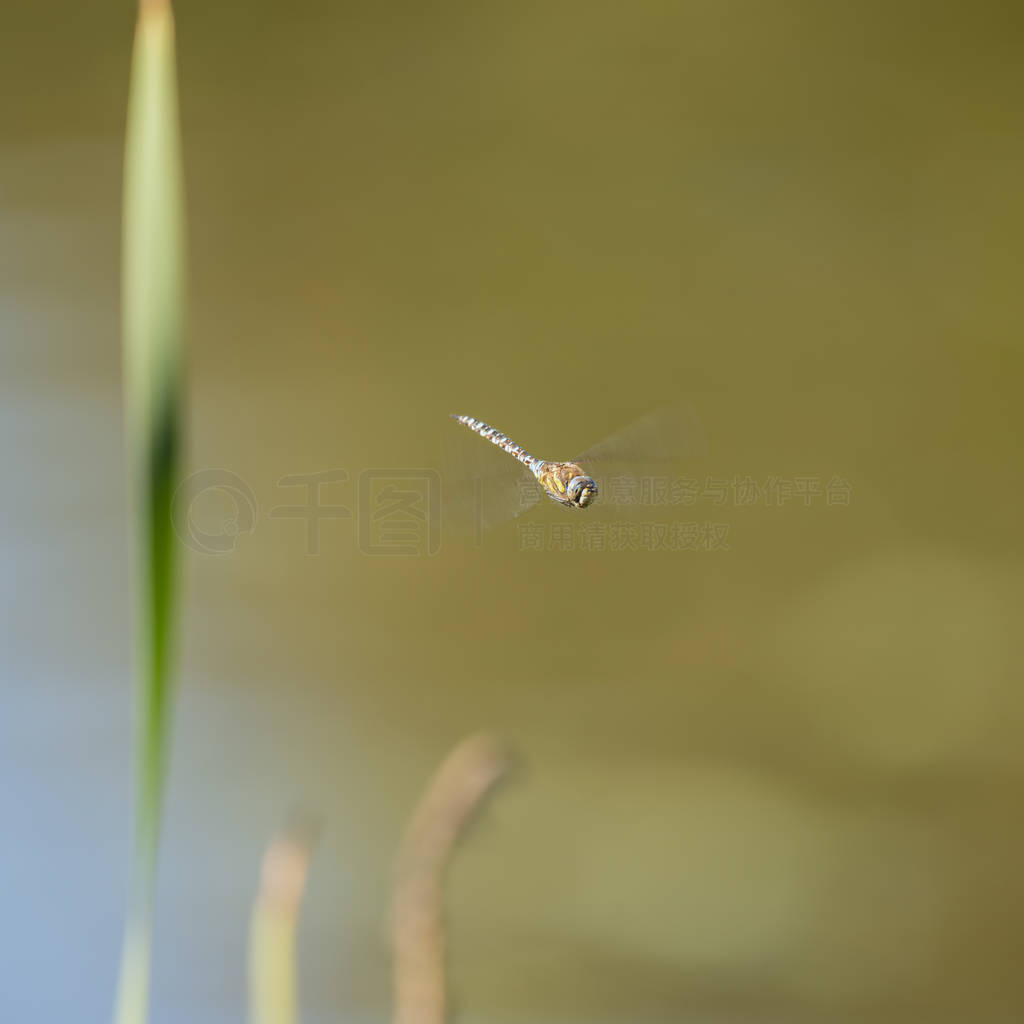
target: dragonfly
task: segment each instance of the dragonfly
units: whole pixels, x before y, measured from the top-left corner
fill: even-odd
[[[581,509],[588,507],[598,495],[598,487],[596,481],[585,473],[576,462],[559,462],[543,460],[533,456],[495,428],[470,416],[452,414],[452,418],[501,448],[524,464],[531,471],[546,495],[558,503],[572,508]]]
[[[697,414],[687,403],[677,402],[659,408],[641,417],[570,460],[551,460],[534,456],[508,435],[481,420],[468,415],[451,414],[451,418],[501,449],[522,465],[507,472],[495,465],[484,465],[479,458],[471,480],[457,479],[455,504],[464,513],[472,503],[472,525],[478,534],[518,516],[539,502],[543,494],[563,508],[578,510],[590,508],[602,494],[596,478],[598,471],[619,465],[631,471],[642,465],[668,462],[706,452],[706,442]],[[456,475],[465,478],[465,454],[461,452]]]

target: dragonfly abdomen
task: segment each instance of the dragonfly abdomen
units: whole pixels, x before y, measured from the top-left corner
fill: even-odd
[[[498,446],[532,469],[537,460],[520,446],[516,444],[506,435],[485,423],[469,416],[452,414],[452,418]]]

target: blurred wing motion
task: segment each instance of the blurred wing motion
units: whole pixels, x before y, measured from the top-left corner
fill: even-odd
[[[532,473],[508,454],[464,430],[445,433],[445,509],[448,528],[458,535],[481,538],[483,534],[521,515],[539,502],[544,494]],[[705,455],[707,450],[706,438],[696,411],[687,403],[680,401],[656,409],[614,433],[573,460],[599,480],[622,469],[628,474],[646,466],[661,465]],[[557,453],[533,450],[543,459]]]
[[[660,407],[632,422],[581,454],[574,460],[584,467],[601,468],[601,464],[616,463],[639,465],[674,461],[707,455],[706,436],[696,411],[687,402],[679,401]]]
[[[480,438],[462,429],[445,433],[444,448],[444,517],[447,530],[457,536],[479,538],[484,534],[519,516],[540,502],[542,493],[534,476],[526,467],[495,447],[481,442]]]

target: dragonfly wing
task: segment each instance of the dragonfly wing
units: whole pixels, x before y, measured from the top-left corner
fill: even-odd
[[[634,421],[580,455],[575,461],[583,466],[616,463],[637,465],[674,461],[707,455],[707,441],[703,427],[695,409],[686,401],[678,401],[660,407]]]
[[[541,497],[540,489],[532,473],[522,464],[503,451],[462,430],[458,432],[446,432],[444,447],[444,503],[446,519],[455,534],[476,537],[516,518],[537,504]]]
[[[532,475],[504,476],[496,476],[446,481],[445,511],[451,531],[458,535],[476,538],[516,518],[535,505],[540,500],[540,490]]]

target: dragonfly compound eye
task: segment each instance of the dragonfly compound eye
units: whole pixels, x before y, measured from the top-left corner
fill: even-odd
[[[592,478],[584,476],[572,478],[567,489],[567,495],[571,503],[580,508],[585,508],[594,500],[598,491],[596,483]]]

